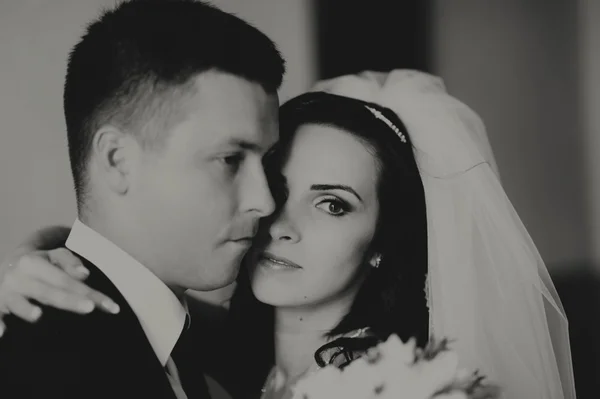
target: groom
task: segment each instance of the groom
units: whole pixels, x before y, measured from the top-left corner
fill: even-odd
[[[274,205],[262,167],[262,156],[278,140],[278,91],[284,71],[284,63],[274,44],[262,33],[237,18],[204,3],[188,0],[141,0],[122,3],[92,23],[69,57],[64,93],[64,105],[70,158],[79,212],[66,245],[79,256],[91,273],[86,283],[116,299],[121,310],[117,316],[95,311],[88,318],[46,308],[37,326],[8,317],[6,333],[0,341],[0,386],[12,398],[206,398],[208,393],[202,374],[201,356],[189,356],[185,335],[204,326],[191,323],[182,296],[186,289],[206,291],[226,286],[235,280],[242,259],[257,230],[259,219],[273,213]]]

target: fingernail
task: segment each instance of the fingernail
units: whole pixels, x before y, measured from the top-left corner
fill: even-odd
[[[37,321],[41,315],[42,313],[41,309],[36,307],[32,310],[31,315],[32,320]]]
[[[95,306],[93,302],[91,301],[83,301],[85,302],[81,302],[78,306],[79,310],[84,313],[87,313],[92,312]]]
[[[89,274],[90,273],[88,269],[83,266],[78,266],[76,269],[77,273],[83,276],[83,277],[87,277]]]
[[[105,300],[102,302],[102,306],[111,313],[114,314],[118,313],[120,311],[120,307],[117,304],[110,300]]]

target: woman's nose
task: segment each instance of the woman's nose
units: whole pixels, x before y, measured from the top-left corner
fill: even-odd
[[[271,223],[269,230],[272,240],[277,241],[297,242],[300,238],[300,234],[297,228],[286,209],[284,209],[275,216]]]

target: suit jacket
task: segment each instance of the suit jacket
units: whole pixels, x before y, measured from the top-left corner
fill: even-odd
[[[94,265],[82,258],[83,263],[91,272],[86,282],[89,286],[106,294],[118,303],[121,309],[116,316],[96,309],[89,315],[80,315],[42,306],[44,315],[35,323],[31,324],[11,316],[6,318],[7,330],[0,340],[0,396],[7,399],[52,398],[70,399],[91,398],[109,398],[176,399],[163,367],[159,361],[136,316],[121,294],[106,276]],[[201,355],[191,347],[186,356],[179,359],[174,357],[188,399],[209,399],[208,389],[202,372]]]

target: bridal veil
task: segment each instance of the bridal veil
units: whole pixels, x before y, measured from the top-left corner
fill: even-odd
[[[428,300],[431,336],[456,340],[452,344],[465,367],[476,369],[501,386],[507,399],[575,399],[575,392],[567,320],[564,310],[545,265],[533,242],[502,187],[493,154],[481,119],[467,106],[448,94],[441,79],[421,72],[409,70],[395,70],[389,73],[367,72],[319,82],[312,91],[324,91],[375,103],[393,110],[405,124],[411,139],[425,191],[428,226],[428,280],[425,289]]]

